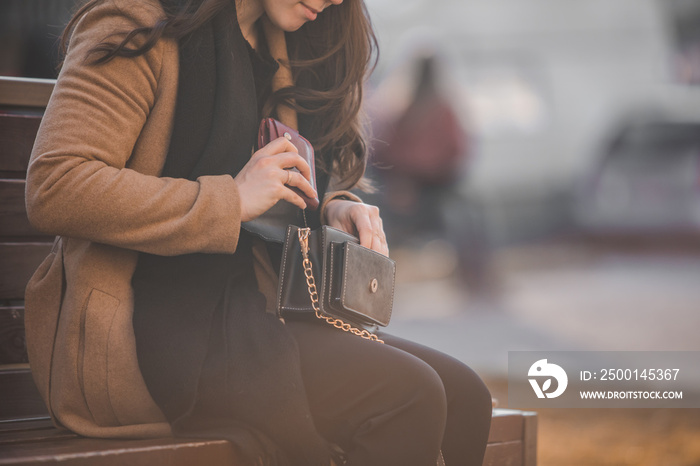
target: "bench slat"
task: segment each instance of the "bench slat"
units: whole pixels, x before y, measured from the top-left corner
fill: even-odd
[[[0,449],[4,449],[11,444],[16,444],[45,441],[68,440],[78,438],[77,434],[75,434],[67,430],[55,428],[52,424],[52,421],[48,420],[48,422],[51,426],[43,429],[36,429],[14,432],[10,435],[0,435]]]
[[[6,421],[16,419],[39,418],[48,416],[48,411],[38,391],[34,382],[28,364],[25,367],[0,369],[0,401],[0,421]]]
[[[508,441],[510,442],[489,443],[487,446],[483,464],[483,466],[522,466],[525,464],[523,458],[523,446],[521,441]]]
[[[523,462],[524,466],[536,466],[537,462],[537,440],[538,420],[536,412],[523,412],[524,423],[523,446],[523,456],[524,454]]]
[[[0,179],[0,237],[21,237],[27,240],[34,238],[47,238],[47,236],[32,227],[27,218],[24,193],[26,184],[24,180],[14,179]]]
[[[505,409],[493,409],[492,425],[488,441],[490,443],[499,442],[503,442],[522,439],[524,426],[522,412]]]
[[[21,78],[15,77],[0,77],[0,105],[10,105],[15,106],[45,108],[55,85],[56,80],[52,79]]]
[[[0,465],[35,465],[58,464],[65,466],[91,465],[110,466],[173,466],[212,465],[245,466],[228,441],[218,440],[153,439],[143,440],[117,440],[82,438],[75,438],[67,440],[55,440],[16,444],[3,446]]]
[[[97,464],[104,465],[119,464],[120,461],[129,462],[124,464],[152,464],[156,465],[189,464],[185,462],[176,462],[169,451],[176,455],[186,455],[191,464],[235,465],[244,463],[232,463],[230,458],[220,457],[221,441],[195,441],[197,446],[195,450],[182,450],[183,446],[187,449],[193,448],[192,442],[180,439],[141,440],[137,441],[85,439],[66,431],[52,428],[48,421],[20,422],[16,431],[3,431],[3,423],[0,421],[0,447],[3,457],[8,457],[5,462],[0,461],[0,465],[11,464],[50,464],[59,463],[69,465]],[[523,439],[498,442],[489,441],[484,460],[484,466],[535,466],[535,458],[528,455],[527,446],[528,432]],[[494,410],[492,430],[505,431],[504,425],[511,423],[511,419],[518,416],[536,420],[534,413],[524,413],[511,410]],[[99,458],[99,463],[94,462],[95,458]]]
[[[34,272],[51,250],[53,243],[0,243],[0,300],[23,300],[26,285]]]
[[[0,306],[0,369],[3,365],[27,363],[28,362],[26,350],[24,322],[24,308],[15,306],[7,307]]]
[[[33,145],[41,120],[41,115],[15,115],[0,111],[0,146],[2,149],[2,156],[0,159],[0,171],[5,172],[17,172],[21,175],[25,173],[27,169],[29,159]]]
[[[11,432],[13,436],[18,433],[24,433],[39,432],[41,436],[46,434],[46,431],[53,430],[57,430],[48,416],[43,416],[31,419],[16,419],[0,421],[0,438],[3,442],[7,440],[7,435],[4,434]]]

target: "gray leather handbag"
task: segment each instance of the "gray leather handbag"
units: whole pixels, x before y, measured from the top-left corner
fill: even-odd
[[[283,318],[303,318],[310,315],[322,320],[340,329],[373,341],[381,341],[375,334],[377,326],[387,326],[392,314],[395,279],[395,262],[387,257],[360,245],[357,238],[340,230],[325,226],[315,230],[288,225],[281,262],[278,290],[278,315]]]

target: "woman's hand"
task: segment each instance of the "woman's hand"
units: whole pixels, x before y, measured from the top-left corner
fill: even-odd
[[[379,209],[375,206],[353,201],[334,199],[329,202],[326,206],[325,215],[329,226],[333,227],[358,236],[362,246],[369,248],[387,256],[389,252],[385,234],[383,228],[382,220],[379,214]]]
[[[235,178],[239,191],[241,206],[241,222],[255,219],[271,208],[280,200],[286,200],[302,209],[306,209],[306,203],[301,197],[288,187],[294,187],[298,188],[311,198],[316,198],[317,194],[310,184],[310,168],[306,161],[299,155],[295,146],[283,136],[272,141],[267,145],[256,152]],[[299,172],[291,169],[296,168]]]

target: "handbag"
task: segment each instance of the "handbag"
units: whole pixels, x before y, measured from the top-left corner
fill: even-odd
[[[369,340],[382,342],[375,334],[377,326],[387,326],[392,314],[395,279],[395,262],[387,257],[360,245],[357,238],[340,230],[326,226],[313,230],[289,224],[286,232],[279,274],[277,311],[280,318],[304,318],[311,316],[322,320],[335,327]],[[314,174],[314,154],[312,145],[295,130],[272,118],[267,118],[261,121],[258,136],[258,147],[262,147],[275,138],[284,136],[296,146],[300,155],[306,159]]]
[[[278,315],[282,318],[301,318],[311,315],[335,327],[366,339],[383,343],[375,334],[377,326],[388,326],[392,314],[395,280],[395,262],[384,255],[360,245],[357,237],[326,225],[316,230],[289,225],[287,231],[281,262],[278,289]]]

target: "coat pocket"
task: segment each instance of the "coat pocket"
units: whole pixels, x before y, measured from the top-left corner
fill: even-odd
[[[108,387],[108,363],[109,333],[120,302],[115,297],[96,289],[92,289],[81,317],[80,340],[78,368],[81,387],[87,404],[95,423],[100,426],[117,426],[119,423],[111,404]]]

